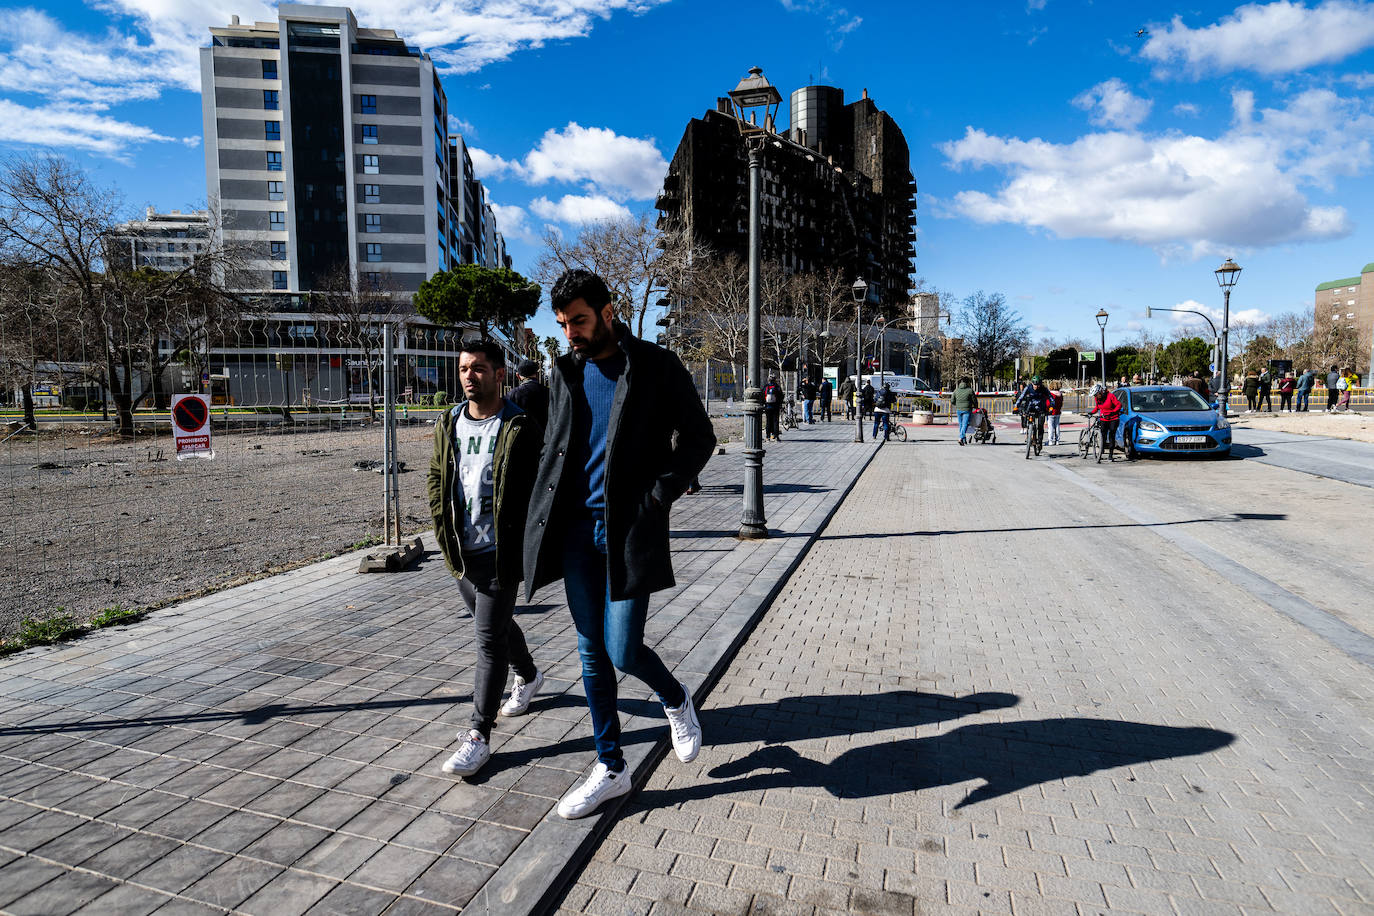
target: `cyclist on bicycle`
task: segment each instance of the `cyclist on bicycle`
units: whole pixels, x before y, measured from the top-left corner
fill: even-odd
[[[1109,453],[1109,460],[1114,461],[1116,431],[1123,409],[1120,400],[1102,384],[1098,383],[1093,388],[1091,393],[1095,406],[1088,410],[1089,417],[1096,414],[1100,417],[1104,449]]]
[[[1027,427],[1027,436],[1036,435],[1043,442],[1045,419],[1049,410],[1049,401],[1050,393],[1039,375],[1034,375],[1016,399],[1015,405]],[[1033,430],[1030,424],[1034,424]]]

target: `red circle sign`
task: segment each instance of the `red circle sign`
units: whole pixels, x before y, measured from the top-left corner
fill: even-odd
[[[172,419],[177,428],[186,433],[195,433],[202,429],[208,418],[208,409],[202,399],[194,397],[188,397],[179,401],[172,410]]]

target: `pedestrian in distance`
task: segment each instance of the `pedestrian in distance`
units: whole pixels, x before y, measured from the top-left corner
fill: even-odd
[[[1099,384],[1094,386],[1091,397],[1095,405],[1088,412],[1089,416],[1096,414],[1100,417],[1104,449],[1108,452],[1110,462],[1115,460],[1115,446],[1116,434],[1123,406],[1115,394]]]
[[[806,378],[798,385],[798,397],[803,407],[803,421],[809,425],[815,425],[815,402],[819,392],[816,385]]]
[[[1332,365],[1326,377],[1327,399],[1326,412],[1333,412],[1340,394],[1339,383],[1342,376],[1337,365]]]
[[[1127,376],[1122,375],[1118,384],[1117,388],[1124,388],[1129,387],[1129,382]]]
[[[890,434],[890,424],[891,412],[896,403],[896,398],[889,384],[883,384],[882,388],[874,394],[872,439],[876,442],[880,423],[883,430],[883,441],[887,441]]]
[[[765,422],[765,440],[780,440],[780,416],[785,395],[776,375],[770,375],[768,382],[764,386],[762,394]]]
[[[965,445],[967,440],[969,423],[972,412],[978,405],[978,397],[971,378],[965,375],[959,379],[952,395],[952,406],[958,419],[959,429],[959,445]]]
[[[1277,386],[1280,396],[1280,412],[1292,412],[1293,399],[1296,388],[1296,381],[1291,371],[1287,371],[1277,382]]]
[[[633,336],[627,326],[615,319],[610,293],[603,279],[588,270],[566,270],[549,293],[555,318],[573,351],[555,359],[550,375],[550,412],[526,527],[525,569],[528,594],[561,578],[578,637],[578,647],[597,760],[590,774],[561,799],[556,810],[565,819],[590,815],[608,800],[629,793],[632,777],[623,755],[617,700],[617,670],[631,675],[653,688],[663,706],[675,755],[688,763],[700,752],[701,730],[691,694],[643,639],[650,593],[674,586],[669,536],[670,507],[706,464],[717,442],[691,376],[672,352]]]
[[[853,420],[855,417],[855,405],[854,401],[856,393],[855,385],[852,378],[846,377],[841,383],[837,393],[840,400],[844,406],[846,420]]]
[[[1063,411],[1064,396],[1061,389],[1061,383],[1056,381],[1048,385],[1049,391],[1047,401],[1047,413],[1051,445],[1060,445],[1060,423]]]
[[[1259,379],[1257,373],[1252,370],[1246,375],[1242,390],[1247,402],[1247,413],[1256,411],[1259,391]]]
[[[868,417],[873,415],[875,394],[874,389],[870,380],[865,380],[858,393],[859,401],[859,407],[862,417]]]
[[[1140,374],[1137,373],[1132,376],[1131,385],[1137,387],[1145,384]]]
[[[548,389],[539,381],[540,365],[532,359],[525,359],[520,362],[517,368],[517,373],[521,381],[507,396],[510,401],[519,407],[539,424],[541,430],[546,426],[548,411]]]
[[[829,379],[824,378],[819,388],[819,395],[820,417],[823,422],[832,422],[832,411],[833,387]]]
[[[1261,404],[1266,412],[1273,412],[1271,395],[1273,384],[1273,379],[1268,369],[1264,368],[1258,376],[1257,412]]]
[[[466,340],[460,347],[458,374],[466,399],[443,413],[436,423],[428,481],[428,495],[437,541],[449,571],[457,578],[460,595],[474,622],[477,651],[470,728],[459,733],[461,744],[442,766],[444,772],[462,776],[474,775],[491,758],[490,736],[498,711],[503,716],[523,715],[545,680],[537,668],[513,614],[522,572],[523,545],[527,510],[541,451],[543,430],[532,417],[500,394],[505,381],[504,353],[495,342]],[[515,672],[514,685],[504,706],[500,699],[511,667]]]
[[[1204,400],[1210,403],[1212,397],[1209,385],[1204,377],[1202,372],[1199,370],[1193,372],[1190,377],[1184,380],[1182,384],[1199,394]]]
[[[1353,367],[1346,369],[1337,382],[1337,389],[1339,393],[1339,400],[1333,412],[1344,412],[1350,410],[1352,397],[1359,383],[1358,377],[1355,373]]]
[[[1311,368],[1307,368],[1299,378],[1296,388],[1296,411],[1301,412],[1309,412],[1310,396],[1315,384],[1315,373]]]

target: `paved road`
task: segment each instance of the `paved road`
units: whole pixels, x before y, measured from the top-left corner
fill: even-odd
[[[1250,427],[1236,427],[1233,434],[1234,441],[1243,447],[1235,451],[1247,459],[1309,474],[1374,488],[1374,444],[1352,440],[1285,433]]]
[[[1374,631],[1369,564],[1358,547],[1374,536],[1374,491],[1254,461],[1085,464],[1059,448],[1026,462],[1016,444],[959,448],[946,430],[922,430],[908,444],[884,447],[703,705],[706,746],[692,766],[664,760],[561,902],[564,913],[1105,913],[1372,913],[1374,902],[1374,671],[1364,651]]]

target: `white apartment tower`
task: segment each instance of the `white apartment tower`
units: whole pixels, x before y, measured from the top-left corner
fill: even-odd
[[[277,21],[211,27],[212,44],[200,52],[208,195],[222,207],[225,237],[252,246],[255,286],[265,292],[305,293],[318,288],[325,276],[342,265],[365,277],[388,273],[401,291],[413,292],[430,274],[458,263],[463,255],[452,246],[462,209],[449,206],[450,168],[447,101],[430,58],[404,42],[393,30],[360,28],[348,8],[281,3]]]

